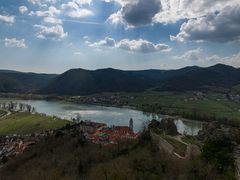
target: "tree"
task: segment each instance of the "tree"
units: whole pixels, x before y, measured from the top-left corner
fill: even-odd
[[[77,113],[76,116],[76,123],[80,123],[81,119],[82,118],[80,113]]]
[[[208,141],[204,144],[203,149],[202,155],[204,159],[214,165],[218,170],[222,172],[225,170],[234,166],[233,149],[233,145],[230,139],[226,137],[217,137],[217,138],[206,140]]]

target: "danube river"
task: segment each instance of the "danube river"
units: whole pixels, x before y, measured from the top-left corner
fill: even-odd
[[[81,120],[88,120],[105,123],[109,125],[109,126],[113,125],[117,125],[128,126],[130,118],[133,118],[134,124],[134,131],[139,131],[143,128],[143,123],[154,118],[160,120],[162,115],[156,115],[143,113],[143,112],[126,108],[107,107],[92,105],[88,105],[76,104],[63,101],[57,101],[35,100],[27,100],[5,99],[1,99],[0,102],[7,101],[19,102],[31,105],[31,106],[35,107],[37,112],[70,120],[71,118],[76,116],[78,112],[81,116]],[[175,120],[179,133],[186,133],[190,135],[196,135],[202,127],[203,123],[198,121],[187,120],[181,119],[177,119],[179,120]]]

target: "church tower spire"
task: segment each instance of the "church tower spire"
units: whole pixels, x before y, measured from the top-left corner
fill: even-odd
[[[129,127],[133,132],[133,119],[131,117],[129,123]]]

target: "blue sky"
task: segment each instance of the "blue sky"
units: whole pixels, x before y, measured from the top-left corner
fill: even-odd
[[[239,0],[145,0],[17,0],[2,0],[0,3],[0,68],[24,71],[55,73],[61,73],[72,68],[79,68],[94,69],[110,67],[121,69],[172,69],[195,65],[203,66],[207,66],[219,63],[240,67],[240,4]]]

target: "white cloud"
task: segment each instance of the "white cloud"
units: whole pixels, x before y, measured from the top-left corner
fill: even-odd
[[[202,55],[203,50],[200,48],[196,48],[198,49],[193,49],[188,51],[181,55],[175,56],[172,58],[176,60],[187,61],[191,61],[198,62],[203,60],[204,59]]]
[[[31,16],[48,17],[55,17],[60,14],[61,11],[55,7],[53,6],[51,6],[47,9],[49,10],[43,11],[34,11],[36,12],[32,11],[28,14]]]
[[[43,22],[47,24],[57,25],[58,24],[62,24],[62,20],[54,17],[44,17]]]
[[[119,41],[117,45],[117,47],[118,47],[124,50],[135,52],[149,53],[153,52],[164,51],[170,51],[170,49],[168,45],[164,44],[153,44],[153,43],[146,40],[141,39],[137,40],[132,40],[124,39],[120,41]]]
[[[100,48],[117,48],[131,52],[149,53],[156,52],[165,51],[169,51],[171,50],[169,46],[165,44],[153,44],[153,43],[143,39],[135,40],[124,39],[117,42],[114,39],[107,37],[105,39],[91,44],[90,42],[89,46],[91,47]]]
[[[198,49],[193,49],[186,52],[181,55],[175,56],[172,57],[173,60],[175,60],[187,63],[187,64],[191,63],[198,64],[205,66],[207,66],[220,63],[229,65],[231,66],[240,67],[240,52],[234,54],[229,56],[220,56],[215,54],[211,55],[206,55],[206,53],[200,48],[196,48]]]
[[[151,24],[152,22],[153,17],[160,11],[161,7],[161,5],[160,0],[131,0],[120,0],[116,0],[122,7],[119,11],[113,14],[108,18],[108,22],[110,22],[114,24],[125,24],[129,27],[142,26]]]
[[[229,65],[240,68],[240,52],[237,53],[230,56],[219,58],[220,59],[218,60],[218,58],[215,58],[215,61],[217,61],[217,59],[219,63],[221,63]]]
[[[92,0],[73,0],[73,2],[75,2],[80,5],[88,5],[86,4],[90,5],[92,2]]]
[[[77,52],[72,53],[77,56],[82,55],[83,55],[83,53],[79,51]]]
[[[18,40],[15,38],[6,38],[2,41],[4,41],[4,45],[7,47],[11,47],[22,48],[27,48],[27,47],[25,43],[25,39],[22,39]]]
[[[229,1],[223,0],[159,0],[161,1],[162,9],[154,18],[154,22],[162,23],[165,24],[174,23],[179,20],[184,19],[189,19],[196,18],[204,16],[209,13],[223,10],[225,7],[230,6],[235,6],[240,4],[239,0],[227,0]]]
[[[182,42],[189,40],[198,41],[218,41],[223,42],[236,41],[240,41],[240,5],[238,6],[230,6],[226,7],[220,12],[208,13],[206,16],[194,19],[191,19],[184,23],[182,25],[180,29],[180,33],[175,36],[170,36],[171,40],[176,40]]]
[[[45,39],[60,40],[66,37],[69,34],[66,32],[64,32],[64,30],[62,26],[61,25],[49,26],[51,27],[40,25],[34,25],[34,26],[37,30],[37,38],[41,39]]]
[[[121,5],[121,9],[117,12],[110,15],[108,21],[114,24],[123,24],[129,27],[133,27],[155,23],[168,24],[175,23],[180,20],[190,19],[203,17],[210,13],[221,12],[224,8],[229,7],[234,7],[240,5],[240,1],[238,0],[179,0],[104,0],[107,2],[113,1]]]
[[[15,21],[15,17],[13,16],[4,15],[0,15],[0,22],[3,22],[9,24],[13,24]]]
[[[71,1],[66,4],[62,4],[61,7],[63,14],[69,17],[74,18],[80,18],[94,15],[94,13],[90,10],[83,7],[81,6],[87,3],[89,3],[92,1],[83,0],[85,1]]]
[[[107,37],[103,40],[101,40],[97,42],[96,42],[88,45],[91,47],[99,48],[108,47],[115,47],[116,45],[115,40],[111,38]]]
[[[43,6],[47,4],[55,4],[57,0],[28,0],[29,3],[36,5]]]
[[[19,11],[21,14],[25,14],[28,10],[29,9],[25,6],[21,6],[19,7]]]

